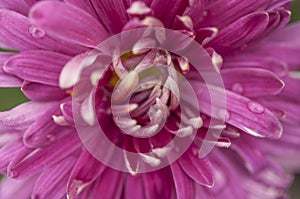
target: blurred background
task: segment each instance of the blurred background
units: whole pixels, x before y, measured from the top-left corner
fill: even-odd
[[[14,107],[23,102],[28,101],[28,100],[22,93],[20,89],[21,88],[0,88],[0,111],[3,111],[8,110]],[[300,175],[297,175],[293,185],[290,190],[291,195],[291,199],[299,199],[300,197]],[[300,0],[294,0],[294,2],[292,8],[292,21],[295,21],[300,20]],[[299,154],[299,159],[300,157],[300,152]]]

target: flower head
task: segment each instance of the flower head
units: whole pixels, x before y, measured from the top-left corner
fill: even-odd
[[[299,120],[297,114],[299,107],[299,57],[300,45],[298,36],[300,28],[298,23],[286,26],[290,18],[289,0],[263,1],[242,0],[236,1],[223,0],[211,1],[201,0],[185,1],[179,0],[161,1],[157,0],[133,1],[84,0],[44,1],[12,1],[0,0],[0,43],[2,48],[17,50],[19,53],[0,53],[0,87],[19,87],[31,102],[24,103],[9,111],[0,113],[0,171],[7,176],[2,180],[0,198],[7,198],[125,198],[176,198],[180,199],[211,198],[277,198],[286,197],[286,190],[292,181],[291,172],[300,167],[300,161],[294,160],[299,150],[298,134]]]

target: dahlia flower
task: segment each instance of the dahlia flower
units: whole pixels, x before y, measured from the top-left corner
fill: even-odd
[[[80,198],[85,199],[111,198],[138,199],[170,198],[185,199],[212,198],[288,198],[287,190],[293,179],[292,173],[300,168],[298,153],[300,149],[299,129],[300,125],[299,109],[300,23],[288,25],[290,17],[290,0],[164,0],[119,1],[99,0],[42,0],[0,0],[0,47],[14,51],[0,53],[0,87],[20,87],[25,96],[30,100],[8,111],[0,113],[0,171],[5,177],[1,180],[0,199],[25,199],[30,197],[36,199]]]

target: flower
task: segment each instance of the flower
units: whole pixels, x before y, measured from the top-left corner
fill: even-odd
[[[1,139],[0,160],[0,171],[7,176],[1,182],[1,198],[111,198],[174,198],[183,199],[206,198],[280,198],[288,196],[286,191],[292,180],[291,171],[298,169],[300,165],[296,158],[300,146],[298,141],[299,79],[299,23],[286,26],[290,16],[288,0],[264,1],[241,0],[237,1],[224,0],[212,1],[199,0],[139,1],[77,0],[53,1],[14,1],[0,0],[0,43],[2,48],[18,50],[18,53],[0,53],[0,62],[2,66],[0,73],[1,87],[21,87],[23,92],[31,101],[20,105],[9,111],[0,113],[0,135]],[[203,50],[195,54],[202,62],[199,66],[192,63],[190,57],[163,49],[155,49],[157,44],[169,44],[175,52],[194,52],[192,40],[197,42]],[[187,140],[188,147],[168,165],[164,165],[163,158],[172,152],[182,140]],[[104,139],[95,139],[99,129],[94,128],[98,123],[113,145],[105,147],[97,147]],[[118,32],[122,39],[117,46],[101,45]],[[208,81],[196,69],[214,71],[213,82]],[[115,159],[111,146],[121,148],[123,153]],[[212,144],[216,146],[202,155],[204,144]],[[151,168],[149,172],[142,172],[144,167]],[[129,154],[136,154],[140,159],[133,158]],[[217,98],[221,105],[212,102]],[[225,97],[226,107],[221,106]],[[217,83],[222,80],[224,88]],[[180,142],[172,142],[176,137]]]

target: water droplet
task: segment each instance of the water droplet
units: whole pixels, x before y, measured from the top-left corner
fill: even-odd
[[[241,94],[244,92],[244,88],[242,84],[238,83],[234,83],[236,84],[233,84],[231,90],[236,93]]]
[[[265,108],[261,105],[255,102],[251,102],[253,101],[249,102],[248,102],[247,106],[250,111],[254,113],[260,114],[264,112],[265,110]]]
[[[228,111],[225,109],[220,109],[218,113],[220,119],[222,120],[225,119],[223,120],[228,121],[230,119],[230,115],[229,111]]]
[[[29,33],[30,33],[32,37],[40,39],[44,37],[46,35],[45,31],[40,28],[37,27],[33,25],[29,26]]]

